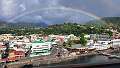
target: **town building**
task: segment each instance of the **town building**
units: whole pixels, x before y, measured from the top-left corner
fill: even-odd
[[[32,46],[31,51],[30,57],[38,56],[45,55],[49,55],[51,53],[51,49],[52,45],[53,42],[49,41],[45,41],[42,39],[38,39],[36,40],[31,43],[31,48]]]

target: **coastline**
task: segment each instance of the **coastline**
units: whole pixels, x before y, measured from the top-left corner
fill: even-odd
[[[100,55],[102,54],[96,51],[92,51],[94,52],[84,53],[86,54],[73,55],[69,55],[58,57],[55,56],[50,58],[49,56],[45,57],[42,58],[42,59],[38,57],[39,58],[35,59],[28,60],[24,62],[18,63],[20,62],[16,62],[12,64],[10,64],[8,62],[7,67],[10,68],[21,68],[22,66],[29,65],[37,66],[44,65],[52,64],[56,64],[68,61],[72,61],[81,57],[86,56],[99,55]],[[102,52],[106,52],[110,50],[104,50],[106,51],[102,51]],[[110,51],[113,52],[114,52],[114,50]],[[116,50],[115,49],[115,51],[116,51]]]
[[[7,66],[9,68],[20,68],[25,65],[29,65],[32,64],[34,66],[38,66],[46,64],[54,64],[61,63],[67,61],[71,61],[79,58],[80,57],[85,56],[96,55],[98,53],[94,52],[92,53],[84,54],[76,55],[72,55],[61,57],[56,57],[50,58],[43,60],[29,60],[25,62],[19,63],[18,63],[13,64],[15,63],[11,64],[8,63]]]

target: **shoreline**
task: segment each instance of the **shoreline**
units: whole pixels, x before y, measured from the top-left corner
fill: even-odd
[[[80,57],[94,55],[96,55],[95,51],[94,53],[83,54],[79,55],[74,55],[62,57],[56,57],[50,58],[46,60],[29,60],[25,62],[20,62],[22,63],[17,62],[10,64],[12,63],[8,63],[7,66],[9,68],[19,68],[25,65],[29,65],[32,64],[34,66],[44,65],[45,63],[45,65],[50,64],[55,64],[64,62],[69,61],[71,61],[79,58]]]
[[[97,55],[101,55],[101,54],[95,51],[88,53],[85,54],[75,55],[64,56],[63,58],[63,56],[59,57],[55,57],[49,58],[49,56],[42,59],[38,58],[39,59],[28,60],[25,62],[20,62],[22,63],[16,62],[12,64],[8,63],[7,66],[9,68],[19,68],[25,65],[30,65],[30,64],[34,66],[46,65],[51,64],[56,64],[68,61],[72,61],[79,58],[79,57],[88,56]],[[103,51],[105,50],[101,51],[104,52],[102,51],[107,52],[107,50]],[[114,52],[114,50],[111,51]]]

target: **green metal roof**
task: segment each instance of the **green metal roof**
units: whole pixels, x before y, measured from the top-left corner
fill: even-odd
[[[38,39],[32,42],[33,43],[42,43],[46,42],[42,39]]]
[[[40,43],[49,42],[53,42],[50,38],[46,41],[45,41],[41,38],[39,39],[38,39],[32,42],[33,43]]]

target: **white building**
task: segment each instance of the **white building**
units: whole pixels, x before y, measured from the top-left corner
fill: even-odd
[[[97,50],[102,50],[110,48],[108,47],[110,46],[99,44],[101,43],[96,43],[92,46],[91,47],[91,48],[95,48]]]
[[[113,48],[114,47],[119,47],[120,45],[120,39],[113,39],[115,40],[111,40]]]
[[[49,42],[49,41],[46,42],[40,39],[37,40],[31,43],[33,44],[31,44],[32,48],[31,49],[32,51],[30,55],[30,57],[38,56],[45,55],[49,55],[51,51],[50,52],[52,45],[53,42]]]

